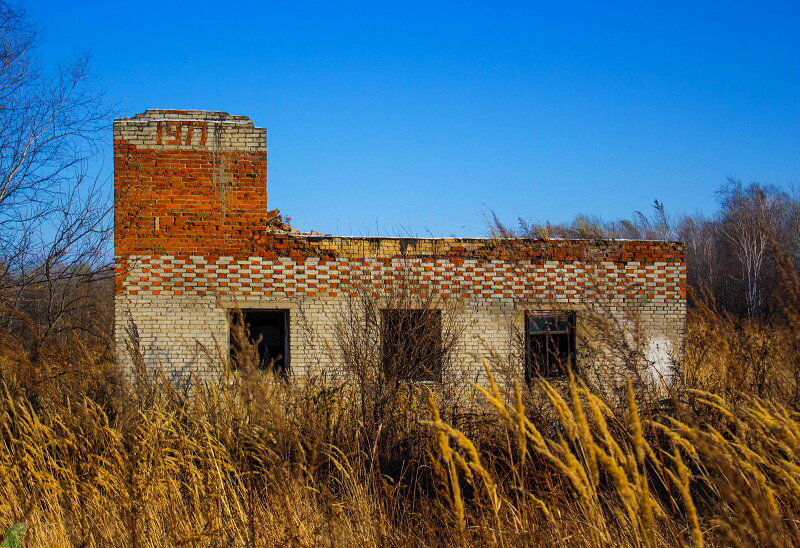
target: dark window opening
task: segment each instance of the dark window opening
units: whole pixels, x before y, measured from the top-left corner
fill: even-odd
[[[258,370],[274,372],[283,377],[287,376],[289,369],[289,310],[241,310],[242,320],[246,328],[245,333],[249,339],[247,343],[249,351],[243,351],[236,342],[234,332],[231,333],[231,357],[234,364],[241,366],[241,358],[240,353],[247,354]],[[235,329],[235,322],[232,322],[232,330]]]
[[[411,381],[441,382],[443,355],[441,317],[440,310],[389,309],[382,311],[382,360],[385,373],[391,377]]]
[[[574,367],[575,345],[575,312],[551,313],[529,313],[526,317],[525,344],[526,357],[525,364],[525,377],[527,382],[531,382],[535,377],[554,378],[566,377],[569,367]]]

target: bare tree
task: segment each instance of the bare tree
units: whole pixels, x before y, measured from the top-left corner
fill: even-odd
[[[721,266],[720,251],[718,246],[719,232],[717,224],[713,221],[705,218],[698,214],[693,216],[687,215],[681,218],[678,224],[677,232],[678,240],[684,243],[686,247],[687,259],[690,265],[687,274],[689,285],[704,294],[715,294],[720,286]]]
[[[19,4],[0,0],[0,298],[2,326],[9,330],[22,313],[36,320],[23,323],[29,327],[35,324],[38,336],[50,336],[66,326],[66,316],[92,301],[96,295],[80,285],[98,279],[98,273],[109,261],[107,246],[110,229],[109,201],[97,177],[90,175],[91,160],[98,156],[101,132],[109,126],[110,110],[105,106],[102,94],[91,86],[85,55],[67,65],[53,68],[42,66],[35,61],[34,53],[38,38],[36,31]]]
[[[732,179],[718,192],[721,208],[718,225],[723,244],[730,252],[730,257],[735,259],[738,278],[742,285],[746,315],[753,317],[764,310],[765,272],[770,257],[769,236],[780,232],[780,222],[783,193],[772,187],[766,187],[755,183],[745,186],[739,181]]]

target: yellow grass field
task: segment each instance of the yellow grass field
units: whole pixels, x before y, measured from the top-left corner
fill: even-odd
[[[380,394],[360,394],[353,386],[325,386],[312,380],[288,384],[248,371],[232,373],[216,386],[187,392],[159,378],[123,382],[103,354],[92,348],[53,349],[35,368],[8,339],[4,345],[0,393],[0,521],[10,546],[20,537],[24,546],[318,546],[521,545],[646,546],[720,545],[795,546],[800,540],[800,419],[797,410],[797,334],[790,321],[778,326],[730,317],[702,307],[691,310],[682,384],[670,405],[657,407],[641,402],[631,384],[617,402],[601,399],[576,378],[556,386],[544,382],[507,391],[494,382],[482,394],[484,413],[460,414],[423,387],[394,392],[383,402]]]

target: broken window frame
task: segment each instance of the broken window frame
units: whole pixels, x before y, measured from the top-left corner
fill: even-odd
[[[554,379],[562,379],[566,377],[570,368],[574,370],[576,363],[575,357],[576,351],[576,315],[575,311],[551,310],[529,311],[525,313],[524,369],[525,381],[531,383],[535,378]]]
[[[251,308],[229,312],[229,342],[231,363],[234,368],[239,368],[235,354],[236,350],[231,332],[233,328],[232,315],[238,313],[242,314],[242,320],[247,329],[251,341],[253,341],[252,331],[261,331],[262,337],[258,344],[259,362],[255,368],[260,371],[269,371],[284,379],[288,378],[291,367],[290,342],[291,338],[290,319],[292,310],[284,308]],[[261,316],[260,324],[271,323],[278,326],[278,338],[282,342],[271,345],[264,340],[262,328],[253,329],[253,319]],[[265,350],[273,354],[280,354],[280,358],[270,365],[263,351]],[[273,322],[265,322],[264,318],[272,315]],[[276,348],[283,352],[275,352]]]
[[[388,308],[381,310],[381,331],[380,335],[381,353],[381,365],[386,376],[392,378],[411,383],[441,383],[444,364],[444,347],[441,310],[429,308]],[[427,357],[423,356],[429,351],[431,355]],[[421,347],[419,339],[423,339]]]

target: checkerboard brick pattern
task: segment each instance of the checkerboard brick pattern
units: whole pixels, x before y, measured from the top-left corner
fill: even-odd
[[[639,241],[356,238],[316,236],[268,228],[266,173],[266,132],[244,117],[215,112],[158,110],[114,122],[115,178],[116,334],[121,361],[130,362],[126,342],[134,325],[146,363],[175,375],[190,374],[213,378],[228,346],[228,313],[232,307],[289,309],[291,370],[295,376],[320,371],[333,376],[340,370],[334,354],[336,326],[354,298],[366,292],[378,299],[397,291],[409,291],[425,298],[433,296],[459,318],[463,331],[451,362],[456,370],[444,373],[447,379],[479,377],[482,358],[515,352],[512,333],[521,330],[527,310],[577,310],[579,328],[582,315],[596,309],[625,321],[634,312],[652,340],[668,341],[672,349],[682,348],[686,304],[686,269],[683,248],[679,243]]]

